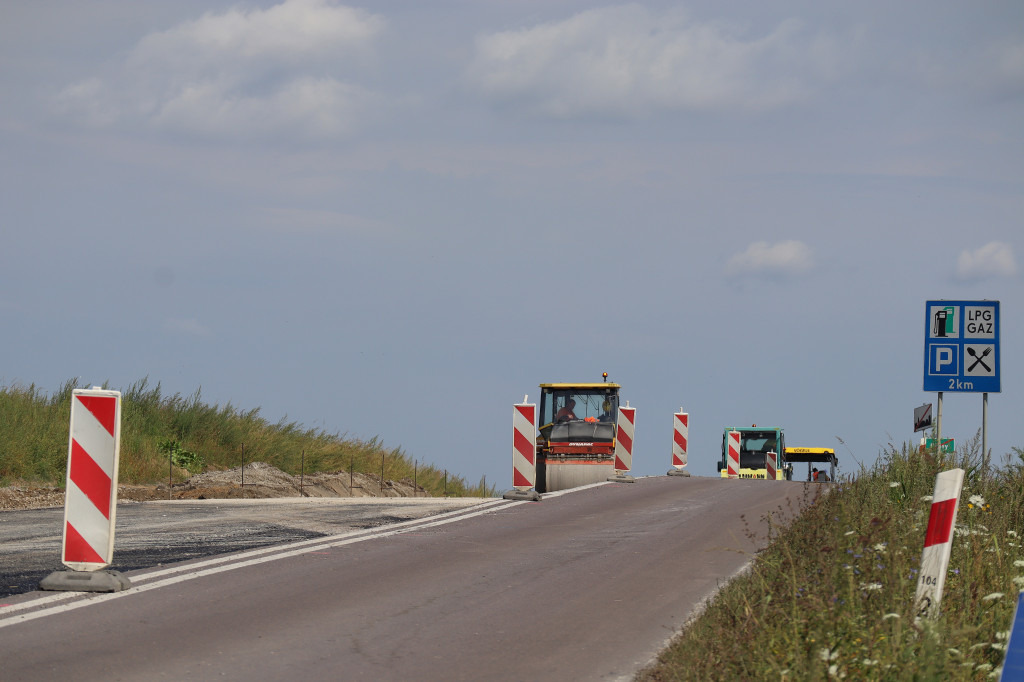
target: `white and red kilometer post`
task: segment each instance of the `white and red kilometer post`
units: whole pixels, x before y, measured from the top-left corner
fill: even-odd
[[[965,472],[958,468],[937,474],[924,545],[915,600],[915,608],[918,618],[926,617],[933,618],[938,615],[946,575],[950,558],[956,515]]]
[[[736,431],[729,431],[727,439],[727,478],[738,478],[740,467],[740,432]]]
[[[776,452],[770,450],[766,455],[766,480],[777,480],[777,460],[778,456]]]
[[[666,475],[675,476],[690,476],[690,472],[685,469],[687,464],[688,442],[688,429],[689,415],[681,409],[673,415],[673,438],[671,462],[673,468],[668,471]]]
[[[631,470],[635,427],[635,408],[630,407],[627,400],[627,405],[618,408],[614,454],[614,474],[606,480],[613,482],[634,482],[635,478],[627,473]]]
[[[103,571],[112,561],[114,540],[117,492],[121,411],[121,392],[94,387],[90,389],[74,389],[72,396],[62,551],[62,563],[71,570],[52,573],[39,584],[42,589],[99,592],[114,592],[129,588],[130,582],[116,571]]]
[[[528,396],[524,396],[523,403],[513,405],[513,489],[503,495],[504,499],[540,501],[540,496],[534,488],[536,484],[536,442],[537,438],[536,415],[536,405],[528,403]]]

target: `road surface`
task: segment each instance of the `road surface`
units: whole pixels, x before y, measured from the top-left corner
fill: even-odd
[[[354,531],[174,566],[127,572],[134,585],[129,591],[85,598],[35,592],[5,599],[0,611],[0,652],[4,680],[300,679],[307,680],[628,680],[656,654],[706,596],[741,569],[764,540],[764,515],[791,516],[810,490],[803,483],[663,477],[593,487],[549,496],[539,503],[496,501],[402,524]]]

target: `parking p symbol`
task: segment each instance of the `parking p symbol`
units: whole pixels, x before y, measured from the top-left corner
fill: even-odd
[[[933,375],[951,375],[956,376],[959,372],[957,353],[958,346],[950,344],[932,344],[930,353],[931,359],[930,364],[929,373]]]

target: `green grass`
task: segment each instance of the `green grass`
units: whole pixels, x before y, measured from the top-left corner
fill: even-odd
[[[298,476],[305,456],[305,473],[353,471],[380,476],[383,461],[385,479],[414,481],[434,495],[469,496],[495,496],[496,490],[483,479],[476,485],[432,465],[418,464],[400,448],[386,448],[378,437],[362,439],[305,427],[291,420],[271,423],[261,417],[259,408],[244,410],[229,404],[223,406],[204,404],[199,390],[188,396],[163,394],[159,383],[152,387],[146,378],[122,390],[122,417],[119,475],[120,483],[141,484],[167,481],[169,456],[176,462],[175,475],[177,482],[205,467],[228,468],[239,466],[243,455],[246,462],[262,461]],[[0,486],[20,482],[64,486],[68,447],[71,396],[74,389],[89,386],[69,379],[50,395],[35,385],[13,385],[0,387]]]
[[[807,508],[789,527],[772,527],[772,543],[754,557],[748,572],[727,584],[660,657],[657,666],[638,675],[639,680],[979,680],[995,678],[1003,657],[1018,591],[1024,588],[1024,451],[1016,447],[1000,470],[982,469],[978,437],[954,455],[920,454],[915,448],[890,446],[875,465],[830,487],[830,493],[807,500]],[[958,466],[966,472],[941,610],[936,619],[915,622],[914,596],[936,474]]]

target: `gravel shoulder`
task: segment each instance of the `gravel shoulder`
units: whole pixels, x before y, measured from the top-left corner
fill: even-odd
[[[207,471],[169,487],[166,482],[149,485],[118,485],[118,502],[137,502],[161,500],[307,498],[378,498],[431,497],[422,487],[414,487],[411,480],[381,480],[379,476],[360,473],[321,473],[295,477],[262,462],[252,462],[245,466],[221,471]],[[64,489],[56,487],[24,484],[0,488],[0,510],[44,509],[64,506]]]

